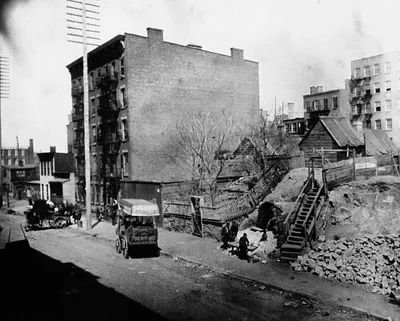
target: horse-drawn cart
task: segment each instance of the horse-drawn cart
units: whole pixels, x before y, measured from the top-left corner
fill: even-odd
[[[117,236],[115,243],[116,249],[118,253],[122,253],[125,258],[129,258],[129,251],[135,248],[144,247],[159,253],[158,242],[158,233],[156,225],[155,218],[160,215],[158,206],[155,204],[145,200],[139,199],[121,199],[119,203],[120,207],[118,211],[116,232]]]

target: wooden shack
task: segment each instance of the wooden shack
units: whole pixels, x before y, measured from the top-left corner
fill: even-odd
[[[300,150],[304,152],[306,162],[313,156],[321,156],[321,150],[325,150],[324,157],[328,162],[335,162],[346,159],[352,155],[353,150],[355,150],[357,155],[364,153],[365,149],[363,138],[358,135],[351,125],[349,120],[344,117],[320,116],[318,120],[307,132],[299,144]],[[322,162],[315,162],[316,166]],[[327,152],[333,150],[335,152]]]

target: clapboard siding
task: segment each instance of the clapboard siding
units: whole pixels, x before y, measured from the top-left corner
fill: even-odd
[[[336,143],[323,126],[321,122],[318,122],[311,130],[311,131],[301,142],[299,146],[304,153],[305,158],[307,162],[311,156],[313,156],[313,149],[317,150],[322,148],[325,149],[335,149],[339,148]],[[337,157],[336,153],[324,153],[325,158],[330,162],[337,162]],[[320,164],[322,162],[316,162],[316,164]],[[322,156],[316,154],[314,156]]]

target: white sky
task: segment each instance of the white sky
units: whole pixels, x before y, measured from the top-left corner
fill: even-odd
[[[262,108],[273,111],[275,98],[279,107],[282,102],[294,102],[297,111],[302,110],[302,95],[309,93],[309,87],[315,85],[344,85],[344,79],[350,77],[350,61],[364,57],[400,49],[400,37],[396,34],[399,29],[400,1],[396,0],[286,0],[100,0],[101,10],[101,43],[126,32],[146,36],[146,27],[163,28],[165,41],[186,45],[192,43],[202,45],[203,49],[229,55],[231,47],[244,49],[245,58],[259,62],[260,85],[260,103]],[[1,100],[3,146],[16,146],[16,135],[21,146],[27,146],[30,138],[34,138],[35,151],[48,151],[50,146],[56,146],[58,151],[63,152],[67,150],[66,126],[68,122],[68,115],[71,111],[70,76],[65,66],[82,55],[81,45],[66,42],[66,0],[17,0],[6,16],[11,36],[12,44],[0,35],[0,55],[10,57],[11,98]]]

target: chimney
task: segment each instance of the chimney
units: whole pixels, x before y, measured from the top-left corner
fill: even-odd
[[[50,146],[50,153],[56,153],[56,146]]]
[[[233,60],[237,62],[245,60],[244,59],[244,53],[242,49],[232,48],[230,48],[231,52],[231,56]]]
[[[147,35],[150,42],[150,43],[154,43],[163,42],[163,30],[159,29],[151,28],[147,28]]]
[[[323,86],[311,86],[310,89],[310,94],[314,94],[323,92],[324,90]]]

